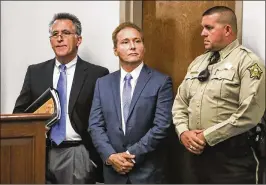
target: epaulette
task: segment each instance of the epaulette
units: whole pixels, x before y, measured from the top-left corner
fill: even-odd
[[[240,49],[246,51],[248,53],[252,53],[252,51],[251,50],[247,48],[242,45],[241,44]]]
[[[246,52],[246,55],[252,59],[253,60],[260,60],[260,58],[251,50],[243,46],[240,46],[240,48],[241,50]]]

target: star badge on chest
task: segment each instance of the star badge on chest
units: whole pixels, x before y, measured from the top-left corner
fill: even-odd
[[[254,78],[259,80],[263,72],[260,67],[259,67],[257,63],[253,64],[252,66],[248,67],[248,69],[250,73],[250,78]]]

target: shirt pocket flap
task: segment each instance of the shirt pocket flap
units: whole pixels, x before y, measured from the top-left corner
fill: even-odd
[[[191,80],[197,78],[198,78],[198,72],[189,72],[191,73],[187,73],[187,75],[185,77],[186,80],[190,79]]]
[[[224,79],[232,81],[234,77],[235,73],[235,71],[233,70],[217,70],[216,74],[212,76],[211,80],[212,79],[216,79],[214,78],[219,79]]]

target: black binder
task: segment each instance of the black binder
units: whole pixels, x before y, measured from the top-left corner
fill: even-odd
[[[58,93],[56,89],[49,87],[46,91],[35,100],[24,112],[27,113],[48,113],[52,114],[52,116],[46,123],[46,127],[50,127],[60,119],[61,113],[61,108]]]

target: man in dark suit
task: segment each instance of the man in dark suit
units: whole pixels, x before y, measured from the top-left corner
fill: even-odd
[[[171,122],[171,110],[173,98],[172,89],[172,83],[169,77],[150,68],[143,63],[144,51],[143,35],[141,29],[133,23],[122,23],[113,32],[114,53],[120,60],[121,70],[108,75],[97,80],[95,90],[89,121],[89,130],[93,143],[104,162],[104,177],[105,183],[166,183],[166,176],[164,167],[167,154],[163,147]]]
[[[80,183],[95,183],[95,167],[99,176],[101,169],[101,160],[94,147],[87,131],[89,114],[91,107],[95,84],[97,79],[109,73],[108,69],[94,65],[82,60],[77,54],[78,48],[82,41],[81,32],[81,23],[77,17],[68,13],[60,13],[55,15],[53,19],[50,23],[50,42],[56,56],[55,58],[42,63],[29,66],[26,75],[21,92],[15,104],[14,113],[21,113],[48,88],[51,87],[58,88],[60,102],[62,110],[62,114],[58,123],[52,126],[48,133],[48,138],[47,145],[49,146],[47,170],[48,171],[46,179],[47,183],[65,183],[69,184]]]

